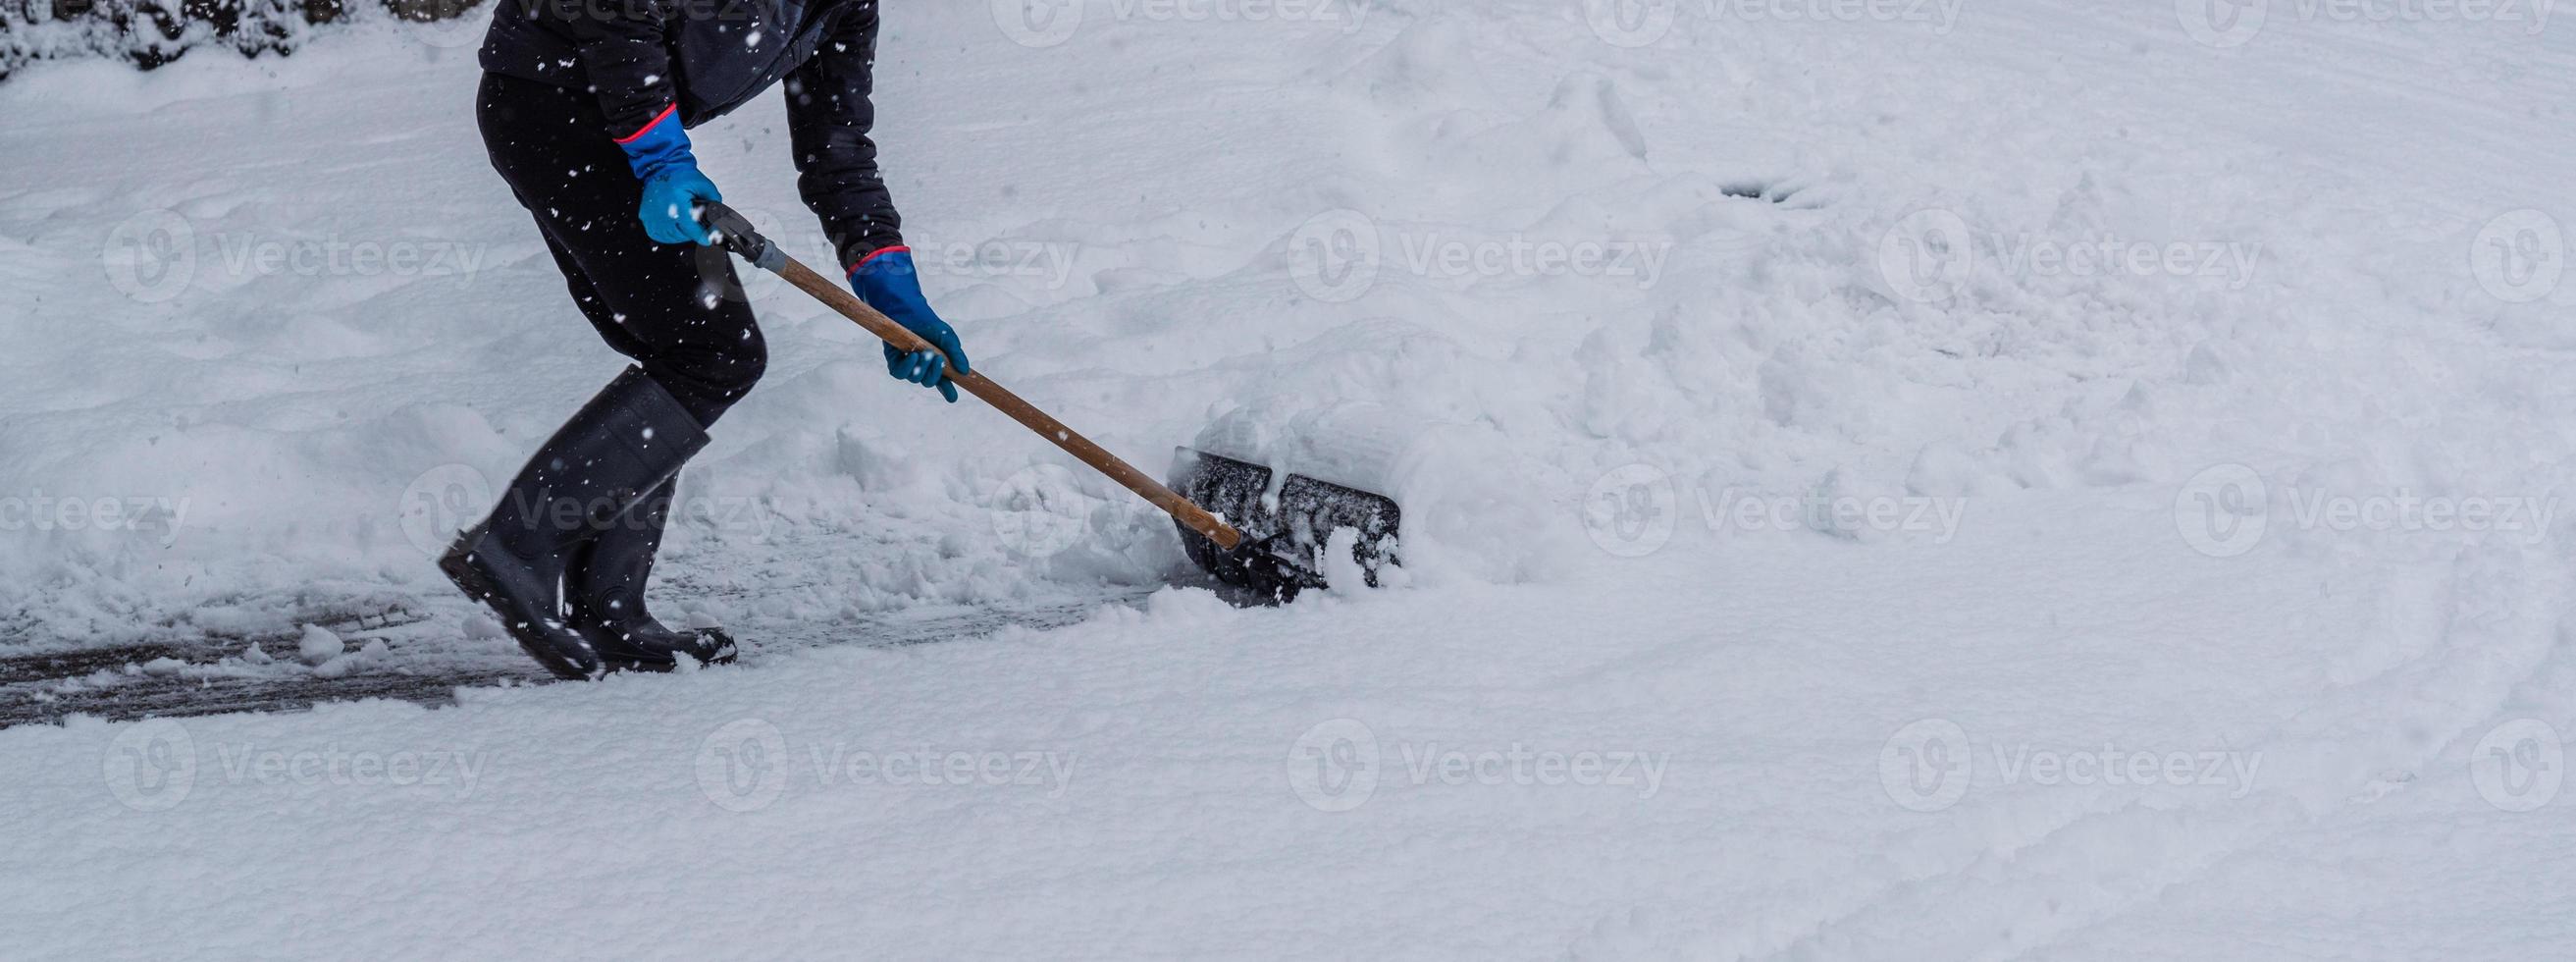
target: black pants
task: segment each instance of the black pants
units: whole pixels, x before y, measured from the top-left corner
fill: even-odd
[[[594,97],[583,91],[486,73],[478,95],[477,117],[490,159],[521,204],[533,214],[578,306],[609,346],[632,359],[683,403],[702,425],[709,425],[757,382],[766,367],[766,346],[727,256],[720,249],[656,243],[645,234],[638,217],[642,191],[622,149],[601,133],[606,126]]]

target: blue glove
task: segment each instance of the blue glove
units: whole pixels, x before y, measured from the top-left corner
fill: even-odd
[[[691,243],[709,245],[716,242],[711,233],[696,217],[697,204],[723,199],[714,184],[697,169],[688,137],[673,109],[668,109],[644,128],[617,143],[627,152],[633,172],[643,184],[639,218],[651,240],[666,244]]]
[[[871,254],[851,269],[850,285],[864,302],[936,347],[939,351],[903,352],[888,342],[884,350],[891,376],[938,389],[951,404],[959,399],[946,362],[953,359],[956,375],[970,374],[969,361],[953,329],[930,309],[919,285],[916,268],[908,248],[888,247]]]

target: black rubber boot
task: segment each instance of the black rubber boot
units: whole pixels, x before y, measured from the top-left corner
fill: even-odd
[[[602,654],[612,670],[670,671],[675,667],[682,653],[702,664],[727,664],[735,659],[734,641],[720,629],[675,630],[661,623],[645,609],[645,591],[676,493],[675,477],[640,500],[576,555],[565,583],[575,627]]]
[[[661,486],[708,441],[703,429],[667,390],[639,369],[630,367],[595,396],[542,446],[501,497],[491,516],[463,533],[439,565],[457,586],[490,607],[525,650],[553,673],[567,679],[595,678],[617,667],[627,653],[603,651],[571,625],[561,590],[571,558],[647,493]]]

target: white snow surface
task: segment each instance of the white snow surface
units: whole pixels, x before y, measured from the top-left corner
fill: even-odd
[[[1386,2],[1187,18],[1150,4],[1089,3],[1068,35],[1003,27],[986,4],[890,5],[877,85],[884,163],[932,292],[984,371],[1153,472],[1205,427],[1386,486],[1405,504],[1404,569],[1393,585],[1244,609],[1190,586],[1168,522],[998,415],[892,382],[862,332],[786,286],[753,278],[772,371],[689,471],[654,603],[745,637],[740,666],[586,684],[465,688],[452,706],[354,700],[302,711],[0,729],[0,957],[2530,959],[2576,956],[2576,802],[2558,794],[2576,702],[2564,481],[2576,443],[2576,285],[2557,284],[2576,201],[2576,51],[2565,25],[2428,15],[2377,20],[2279,2],[2250,34],[2213,28],[2202,5],[2041,0],[1785,17],[1837,6]],[[452,33],[366,23],[279,61],[197,55],[147,75],[104,64],[46,64],[0,85],[0,498],[0,655],[187,637],[286,639],[156,671],[363,674],[511,644],[438,578],[430,554],[620,362],[593,337],[473,132],[473,57]],[[830,256],[798,200],[776,93],[693,133],[709,175],[809,263]],[[852,626],[882,616],[1098,601],[1082,622],[887,648]],[[431,619],[419,649],[295,647],[317,613],[394,605]],[[1365,442],[1315,438],[1357,410],[1377,426]]]

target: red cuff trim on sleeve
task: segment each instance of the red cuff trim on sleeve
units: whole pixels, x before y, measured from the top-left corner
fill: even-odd
[[[893,252],[910,252],[910,247],[903,245],[896,245],[882,248],[870,253],[848,268],[848,273],[854,275],[861,268],[878,257]]]
[[[616,143],[623,145],[634,141],[642,137],[674,114],[676,110],[676,101],[654,117],[651,121],[628,136],[614,139]]]

